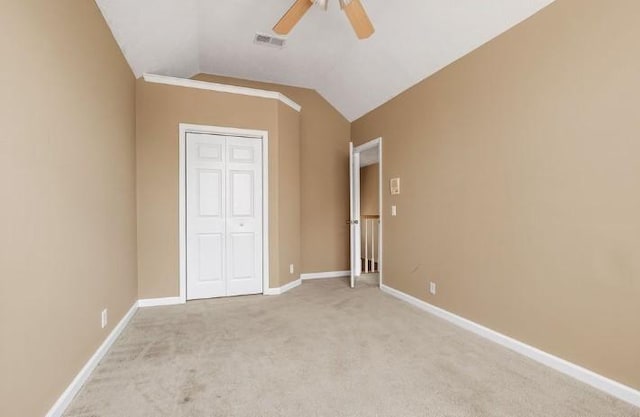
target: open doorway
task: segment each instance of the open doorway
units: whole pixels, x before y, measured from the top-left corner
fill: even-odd
[[[382,282],[382,220],[381,216],[382,198],[382,140],[379,138],[354,148],[351,144],[350,157],[351,223],[351,288],[359,284],[380,286]]]

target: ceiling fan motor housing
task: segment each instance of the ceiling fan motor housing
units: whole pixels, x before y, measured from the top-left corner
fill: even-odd
[[[320,7],[326,11],[328,7],[329,0],[311,0],[314,4]],[[341,9],[342,9],[348,5],[353,0],[339,0],[339,2]]]

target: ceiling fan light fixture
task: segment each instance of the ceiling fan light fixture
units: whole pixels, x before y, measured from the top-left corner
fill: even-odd
[[[375,31],[375,30],[360,0],[338,0],[341,8],[347,16],[358,38],[363,39],[369,38]],[[327,11],[329,0],[296,0],[286,13],[285,13],[274,27],[273,31],[278,34],[283,35],[289,34],[294,27],[313,5],[317,5]]]

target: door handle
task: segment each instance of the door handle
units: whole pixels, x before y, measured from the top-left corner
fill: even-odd
[[[347,225],[358,225],[359,223],[359,221],[357,220],[352,220],[354,221],[348,220],[346,222]]]

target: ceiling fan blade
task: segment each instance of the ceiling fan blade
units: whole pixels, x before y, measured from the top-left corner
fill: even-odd
[[[285,35],[289,33],[305,14],[314,3],[310,0],[297,0],[286,13],[282,17],[277,24],[273,27],[274,32],[281,35]]]
[[[365,39],[371,36],[375,31],[375,30],[360,0],[353,0],[347,3],[343,8],[356,34],[359,39]]]

